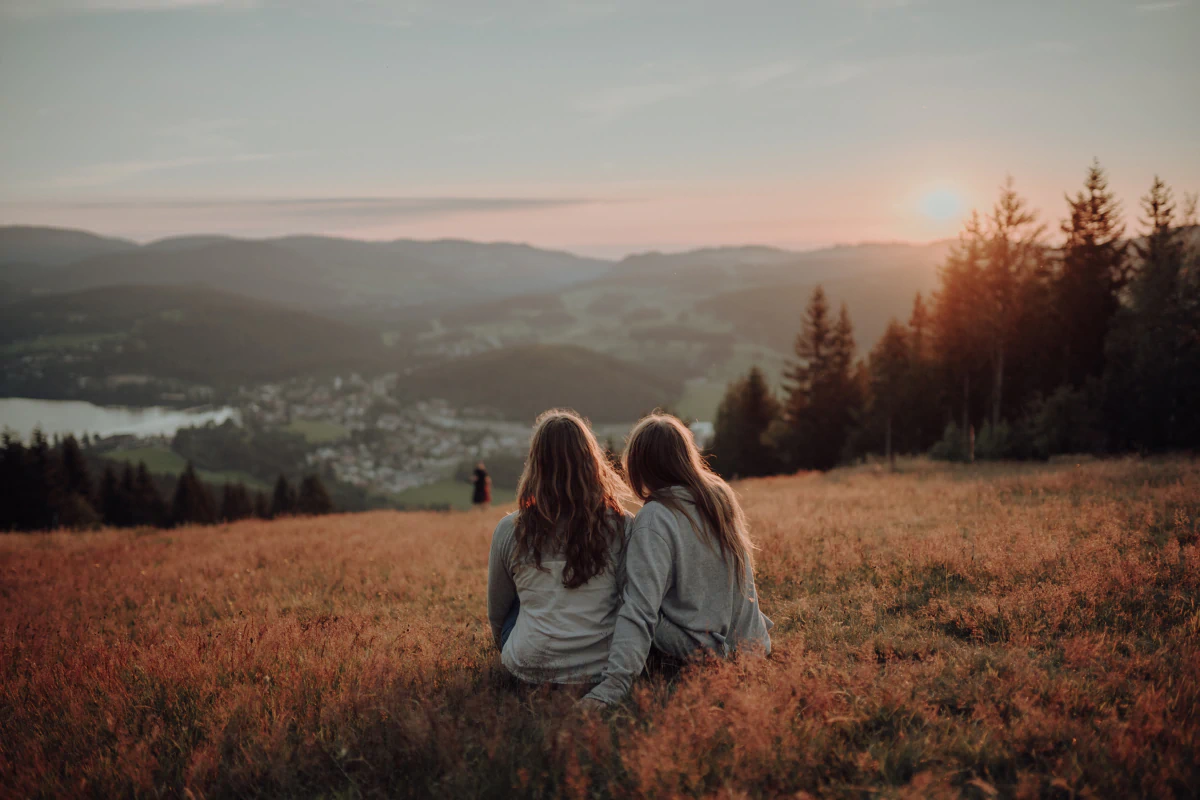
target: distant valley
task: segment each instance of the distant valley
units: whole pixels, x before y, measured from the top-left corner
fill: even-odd
[[[716,248],[676,254],[645,253],[613,262],[522,245],[445,240],[374,242],[312,236],[247,241],[223,236],[176,237],[143,245],[78,231],[30,227],[0,227],[0,300],[6,307],[0,329],[7,393],[161,403],[165,399],[111,385],[113,375],[140,375],[169,386],[165,397],[196,399],[196,386],[220,394],[246,382],[333,372],[402,372],[413,396],[428,395],[424,387],[458,396],[455,381],[471,387],[481,405],[493,402],[504,415],[526,419],[545,383],[521,366],[535,352],[549,363],[579,363],[581,349],[610,356],[600,371],[612,382],[612,370],[624,368],[631,383],[653,374],[659,381],[645,395],[679,403],[692,415],[710,418],[717,386],[757,362],[774,374],[787,357],[809,291],[820,281],[835,302],[847,302],[863,351],[877,338],[890,317],[906,317],[914,294],[931,290],[949,245],[871,244],[798,252],[762,247]],[[529,400],[513,401],[510,383],[530,385]],[[490,370],[488,352],[507,369]]]
[[[217,407],[237,412],[243,431],[218,428],[181,435],[106,441],[103,451],[116,460],[147,459],[155,470],[175,473],[190,459],[208,475],[248,475],[261,487],[279,470],[295,475],[314,468],[355,504],[434,505],[463,501],[459,473],[482,457],[495,467],[498,490],[513,487],[529,425],[540,409],[570,405],[591,418],[605,437],[620,437],[631,421],[658,406],[701,420],[711,420],[726,383],[757,363],[775,380],[787,362],[809,293],[821,282],[834,303],[847,302],[862,353],[874,343],[891,317],[907,318],[915,292],[932,290],[949,243],[844,246],[802,253],[763,247],[717,248],[675,254],[645,253],[612,262],[521,245],[446,241],[368,242],[311,235],[252,241],[214,235],[177,237],[144,245],[67,229],[0,227],[0,396],[83,401],[109,406]]]

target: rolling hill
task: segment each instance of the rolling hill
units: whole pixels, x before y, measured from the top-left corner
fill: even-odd
[[[362,241],[322,236],[294,236],[265,240],[247,240],[211,235],[173,237],[143,245],[75,231],[30,227],[0,228],[0,279],[12,287],[8,293],[61,293],[105,286],[205,284],[218,289],[311,310],[337,310],[348,306],[393,309],[393,319],[426,315],[430,307],[449,308],[536,291],[555,289],[598,278],[611,268],[611,262],[517,244],[458,241]]]
[[[312,314],[200,286],[132,286],[99,288],[26,300],[7,307],[0,324],[3,359],[9,361],[48,351],[70,356],[64,361],[81,374],[98,378],[119,374],[146,375],[220,386],[250,380],[266,380],[321,371],[378,368],[386,355],[377,334]]]
[[[58,267],[94,256],[134,250],[139,246],[134,242],[123,239],[102,236],[80,230],[35,226],[0,226],[0,265],[27,265],[43,267]]]
[[[406,391],[416,398],[442,398],[459,407],[487,407],[496,409],[510,420],[529,421],[548,408],[559,406],[574,408],[597,423],[631,422],[656,407],[675,400],[681,388],[678,383],[643,370],[636,366],[581,347],[565,345],[530,345],[505,348],[429,366],[415,371],[406,380]]]

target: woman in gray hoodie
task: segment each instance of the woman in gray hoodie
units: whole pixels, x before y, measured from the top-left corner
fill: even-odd
[[[769,653],[771,621],[760,611],[754,582],[752,545],[742,509],[730,486],[706,466],[688,429],[674,417],[657,414],[643,419],[630,434],[624,457],[627,480],[633,491],[645,504],[634,520],[625,558],[626,581],[603,681],[587,695],[588,704],[612,704],[623,698],[642,669],[652,648],[680,661],[700,652],[726,656],[743,647]]]

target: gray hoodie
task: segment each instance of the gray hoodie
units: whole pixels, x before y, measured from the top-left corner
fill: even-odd
[[[725,657],[741,646],[751,645],[769,653],[771,621],[759,610],[752,568],[748,566],[741,587],[737,584],[723,555],[707,536],[694,529],[688,517],[652,499],[641,509],[634,521],[626,554],[626,582],[602,682],[591,691],[587,697],[611,704],[623,699],[644,667],[651,645],[676,658],[685,658],[698,651],[708,651]],[[691,493],[680,486],[669,490],[682,501],[698,524],[704,524],[692,505]]]

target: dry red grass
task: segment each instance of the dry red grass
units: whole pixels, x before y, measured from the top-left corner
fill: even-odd
[[[1158,462],[1130,460],[1047,467],[940,468],[917,462],[895,476],[865,470],[746,483],[740,486],[760,544],[758,579],[766,612],[776,621],[774,656],[695,668],[673,683],[645,680],[625,706],[606,716],[585,714],[566,693],[516,688],[497,664],[483,618],[487,548],[496,514],[370,514],[187,530],[0,536],[0,792],[8,796],[128,795],[761,796],[801,793],[842,796],[1193,796],[1200,791],[1200,544],[1200,464],[1181,459]]]

